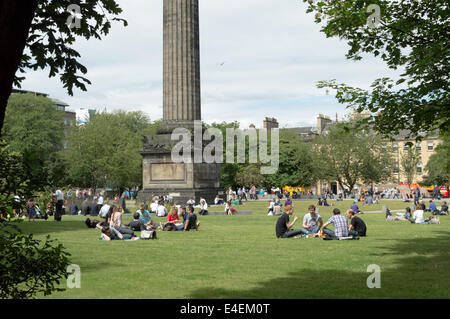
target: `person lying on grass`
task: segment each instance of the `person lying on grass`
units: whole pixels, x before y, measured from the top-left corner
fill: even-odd
[[[405,208],[405,213],[401,214],[396,214],[399,216],[392,216],[389,209],[386,210],[386,220],[389,221],[397,221],[401,220],[402,221],[408,221],[412,223],[415,223],[415,221],[416,220],[412,219],[410,206]]]
[[[292,228],[298,219],[297,215],[294,218],[292,222],[293,223],[289,223],[290,219],[290,216],[293,214],[294,210],[292,205],[285,205],[285,213],[282,214],[278,219],[276,225],[276,230],[275,228],[277,238],[287,238],[301,235],[302,233],[302,229],[293,230]]]
[[[91,220],[90,218],[86,218],[84,221],[84,222],[88,228],[96,228],[100,229],[104,226],[108,226],[108,223],[103,221],[97,220]]]
[[[120,240],[130,239],[134,239],[134,235],[133,230],[122,227],[115,227],[103,226],[101,230],[101,238],[106,241],[121,239]]]

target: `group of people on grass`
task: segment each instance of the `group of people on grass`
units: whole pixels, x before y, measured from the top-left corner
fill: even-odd
[[[200,224],[197,220],[197,216],[194,212],[194,207],[186,207],[182,206],[178,207],[174,205],[167,216],[167,222],[158,224],[152,220],[150,213],[142,203],[139,208],[133,215],[133,220],[128,224],[123,224],[122,219],[123,212],[120,206],[105,204],[102,208],[100,215],[105,220],[92,220],[88,218],[84,221],[88,228],[96,228],[101,230],[101,239],[107,241],[119,239],[121,240],[130,239],[138,239],[133,232],[140,231],[150,231],[154,230],[175,231],[188,231],[192,229],[198,230]],[[184,220],[180,223],[180,217]]]
[[[285,212],[278,218],[275,231],[277,238],[282,238],[310,236],[317,237],[324,237],[324,239],[359,239],[359,237],[366,236],[367,227],[365,223],[362,219],[355,215],[356,213],[350,209],[346,211],[346,217],[342,216],[340,210],[337,208],[333,209],[333,216],[324,224],[322,217],[316,212],[316,208],[313,204],[308,207],[309,212],[304,216],[303,221],[302,228],[294,229],[293,228],[298,219],[296,215],[291,223],[289,218],[293,215],[294,207],[290,204],[285,206]],[[329,225],[334,225],[334,231],[328,228]],[[350,225],[347,221],[347,218],[350,220]]]
[[[410,207],[405,207],[405,213],[399,214],[398,213],[396,217],[392,215],[389,209],[386,210],[386,220],[391,221],[408,221],[415,224],[440,224],[440,218],[434,216],[439,215],[448,215],[448,207],[445,201],[443,202],[440,211],[434,202],[430,199],[430,204],[427,210],[426,206],[422,200],[416,205],[415,210],[411,211]],[[433,214],[427,218],[424,217],[425,212],[430,212]]]

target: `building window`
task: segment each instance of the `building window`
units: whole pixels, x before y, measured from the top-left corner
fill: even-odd
[[[404,151],[408,151],[409,149],[409,145],[407,144],[405,144],[403,148]]]
[[[67,119],[64,119],[64,125],[67,125]]]
[[[398,152],[398,143],[393,143],[392,147],[393,145],[393,150],[394,152]]]
[[[399,172],[399,163],[395,163],[393,170],[395,174],[398,174]]]
[[[421,143],[416,143],[416,149],[419,153],[421,150]]]
[[[416,173],[417,173],[421,174],[422,172],[422,163],[419,162],[416,167]]]
[[[63,145],[64,149],[67,149],[67,142],[64,142],[64,147]]]
[[[433,151],[434,149],[434,143],[432,142],[428,142],[427,145],[428,151]]]

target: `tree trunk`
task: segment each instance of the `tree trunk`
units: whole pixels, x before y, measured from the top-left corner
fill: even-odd
[[[0,0],[0,135],[4,120],[8,99],[11,94],[14,78],[22,57],[28,35],[38,2],[38,0]]]

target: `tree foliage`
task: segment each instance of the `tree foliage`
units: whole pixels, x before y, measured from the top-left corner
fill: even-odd
[[[411,184],[413,181],[416,174],[416,167],[420,160],[420,155],[417,150],[413,149],[410,145],[407,151],[402,154],[400,160],[400,169],[401,173],[405,176],[407,184]]]
[[[279,163],[279,167],[277,173],[270,175],[265,175],[265,186],[282,187],[287,185],[294,186],[310,186],[317,181],[317,172],[316,168],[314,154],[311,143],[305,141],[294,133],[287,131],[283,131],[280,136]]]
[[[424,184],[429,185],[450,185],[450,131],[445,131],[447,132],[442,132],[441,137],[443,142],[435,148],[435,153],[430,158],[425,168],[425,171],[427,174],[424,180]]]
[[[30,30],[25,49],[19,68],[22,73],[27,69],[49,69],[49,77],[60,76],[61,81],[69,94],[73,96],[73,88],[76,87],[86,92],[86,84],[92,83],[84,76],[87,72],[87,68],[79,62],[80,55],[73,46],[77,38],[83,38],[88,40],[92,38],[100,39],[108,34],[112,25],[112,21],[121,21],[126,27],[127,21],[117,17],[123,12],[115,0],[40,0],[38,4]],[[80,6],[80,27],[75,26],[70,28],[68,23],[71,19],[71,14],[68,10],[69,6],[74,4]],[[15,84],[20,86],[20,82],[25,78],[16,76]]]
[[[50,99],[42,96],[37,96],[31,94],[12,94],[8,102],[8,107],[2,132],[3,139],[9,144],[12,151],[16,151],[24,155],[23,157],[25,174],[35,189],[41,188],[55,181],[51,176],[49,179],[49,172],[50,166],[54,166],[54,160],[57,155],[55,154],[62,149],[62,141],[64,134],[64,130],[63,111],[57,109],[54,102]]]
[[[30,234],[24,234],[16,225],[13,210],[25,203],[15,201],[14,194],[21,198],[30,196],[35,192],[29,181],[23,169],[22,155],[17,152],[12,152],[9,147],[4,141],[0,141],[0,185],[0,298],[30,298],[39,293],[50,294],[55,291],[64,290],[57,287],[61,280],[67,277],[67,266],[69,265],[68,254],[64,249],[62,245],[53,240],[49,236],[43,241],[37,240]]]
[[[16,229],[2,223],[0,225],[0,298],[24,299],[32,297],[39,293],[48,295],[56,291],[63,291],[64,289],[56,286],[68,277],[67,268],[70,263],[68,257],[70,254],[66,252],[62,244],[58,243],[49,236],[43,241],[34,239],[32,234],[25,234]]]
[[[150,126],[150,119],[142,112],[127,112],[119,111],[112,113],[99,113],[94,116],[89,123],[77,127],[68,138],[68,149],[65,154],[70,178],[73,184],[85,187],[110,187],[118,190],[135,186],[141,185],[142,171],[142,158],[139,152],[142,148],[141,134]]]
[[[378,136],[368,129],[364,129],[355,125],[348,125],[338,124],[330,128],[329,132],[316,138],[315,143],[315,157],[318,167],[317,172],[321,179],[328,181],[337,181],[342,189],[347,188],[350,192],[356,183],[360,181],[368,184],[373,183],[377,183],[388,180],[391,176],[392,168],[394,163],[391,153],[385,146],[385,142]]]
[[[450,70],[448,62],[450,57],[449,42],[450,37],[449,2],[444,0],[425,1],[421,0],[392,1],[388,0],[320,1],[302,0],[310,3],[307,12],[315,12],[315,23],[323,23],[322,32],[328,37],[337,37],[348,42],[349,48],[346,58],[354,60],[361,60],[364,54],[371,54],[382,59],[392,69],[405,69],[397,81],[387,78],[376,79],[369,90],[352,87],[332,80],[319,82],[318,86],[322,88],[331,88],[335,90],[337,100],[360,112],[368,111],[374,116],[366,118],[362,122],[373,124],[376,129],[388,137],[404,129],[410,130],[412,136],[420,138],[419,132],[426,132],[437,128],[444,129],[450,125],[450,99],[449,92],[450,82],[449,78]],[[373,28],[368,24],[375,12],[368,10],[370,4],[377,4],[381,10],[381,20],[379,25]]]

